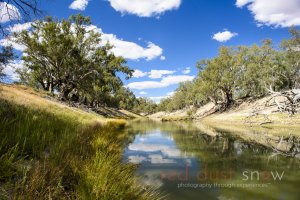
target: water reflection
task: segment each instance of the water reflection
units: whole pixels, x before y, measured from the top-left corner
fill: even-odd
[[[133,122],[127,130],[135,134],[135,138],[127,147],[124,152],[124,160],[133,163],[140,165],[136,173],[142,177],[142,184],[159,187],[161,191],[168,194],[169,199],[264,199],[299,199],[300,193],[297,188],[300,182],[299,171],[300,167],[300,163],[299,159],[284,156],[271,145],[278,146],[281,140],[281,149],[291,150],[282,146],[289,144],[288,140],[285,145],[282,138],[276,139],[277,143],[271,144],[264,132],[262,139],[258,132],[246,130],[247,134],[241,134],[236,132],[205,125],[201,124],[169,123],[164,123],[149,121],[142,121],[138,122]],[[278,179],[274,180],[272,172],[282,175],[282,180]],[[299,144],[295,143],[292,149],[296,153]],[[248,187],[250,184],[266,184],[253,187]],[[238,184],[249,184],[245,187],[236,187]],[[272,140],[275,141],[274,135],[271,135]],[[236,184],[232,189],[228,186]],[[293,139],[298,142],[298,137]],[[252,142],[255,138],[258,142]],[[216,183],[225,186],[215,185]]]

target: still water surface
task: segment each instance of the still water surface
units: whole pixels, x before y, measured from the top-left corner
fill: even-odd
[[[162,194],[166,195],[167,199],[177,200],[181,200],[185,199],[189,200],[206,200],[210,199],[229,200],[241,199],[246,200],[264,200],[268,199],[289,200],[300,200],[300,158],[284,156],[267,145],[262,138],[258,138],[260,133],[255,132],[254,138],[260,141],[260,143],[253,142],[253,135],[250,135],[248,140],[231,133],[207,126],[202,126],[198,127],[193,124],[179,123],[165,123],[149,121],[131,122],[128,130],[135,135],[133,141],[124,149],[124,162],[140,164],[136,172],[141,178],[141,185],[156,187]]]

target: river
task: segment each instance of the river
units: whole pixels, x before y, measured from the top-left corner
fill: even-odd
[[[245,134],[237,134],[203,125],[197,126],[191,123],[177,122],[179,123],[146,121],[131,122],[127,129],[135,136],[124,150],[123,158],[124,162],[139,164],[136,173],[140,178],[140,182],[147,187],[156,188],[166,199],[175,200],[211,200],[215,199],[222,200],[233,200],[237,199],[250,200],[264,200],[268,199],[285,200],[300,200],[300,160],[298,155],[283,155],[282,151],[277,151],[271,146],[272,142],[264,143],[258,135],[268,135],[262,131],[249,134],[249,130],[245,128]],[[299,148],[299,138],[296,138],[297,143],[296,148]],[[250,135],[247,137],[241,137],[241,135]],[[289,148],[295,148],[294,144]],[[261,141],[256,143],[254,140]],[[283,139],[280,143],[284,143]],[[278,149],[284,149],[284,147]]]

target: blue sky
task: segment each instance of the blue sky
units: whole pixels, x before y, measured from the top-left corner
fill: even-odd
[[[270,0],[195,0],[75,0],[52,0],[42,2],[42,7],[46,14],[54,16],[60,19],[78,13],[89,16],[98,30],[103,33],[104,41],[110,41],[115,47],[114,52],[118,55],[124,56],[128,61],[127,65],[136,70],[132,79],[124,80],[124,84],[133,90],[136,96],[148,97],[156,101],[172,93],[177,87],[179,82],[193,79],[197,74],[196,62],[202,59],[209,58],[216,56],[218,49],[221,45],[249,45],[257,43],[266,38],[270,38],[277,44],[284,38],[289,38],[288,29],[291,25],[300,26],[300,0],[273,0],[272,5]],[[5,44],[2,39],[1,45]]]

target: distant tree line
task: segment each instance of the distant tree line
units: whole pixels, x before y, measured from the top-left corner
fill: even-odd
[[[101,34],[92,28],[90,18],[79,15],[75,15],[66,20],[58,20],[48,17],[44,20],[34,22],[30,31],[26,30],[16,34],[17,42],[25,47],[23,57],[24,67],[18,70],[21,83],[53,93],[57,93],[61,100],[81,103],[92,107],[107,106],[131,110],[135,112],[148,114],[160,111],[172,111],[191,106],[199,107],[211,101],[221,109],[225,109],[234,104],[237,99],[262,97],[270,93],[300,88],[300,30],[290,28],[291,38],[282,41],[279,47],[274,47],[272,41],[268,39],[263,41],[261,45],[229,47],[221,46],[218,54],[215,58],[202,60],[197,63],[199,71],[198,75],[193,81],[181,83],[172,97],[164,99],[158,104],[147,98],[137,98],[129,89],[124,87],[118,74],[123,73],[127,79],[131,77],[133,71],[127,66],[124,58],[116,56],[111,51],[112,47],[109,43],[101,45]],[[11,47],[4,47],[0,52],[0,79],[3,74],[3,67],[14,57]]]
[[[274,47],[272,41],[268,39],[263,41],[261,46],[256,45],[231,47],[222,46],[219,50],[218,54],[215,58],[198,61],[197,66],[200,72],[194,81],[182,83],[178,88],[173,96],[169,98],[163,99],[157,107],[157,111],[171,111],[184,108],[191,105],[199,107],[209,102],[211,102],[223,109],[227,108],[231,105],[235,103],[235,100],[245,98],[260,98],[273,92],[277,92],[296,89],[300,89],[300,30],[290,28],[291,38],[287,40],[282,41],[279,48]]]

